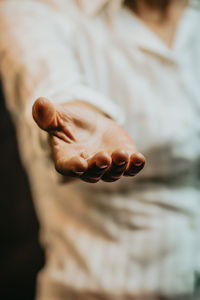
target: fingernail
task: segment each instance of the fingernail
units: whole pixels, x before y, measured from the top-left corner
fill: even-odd
[[[95,181],[100,179],[100,177],[91,177],[88,179],[93,180]]]
[[[139,167],[140,166],[143,164],[144,164],[144,163],[140,161],[141,162],[137,161],[135,162],[133,162],[135,166]]]
[[[126,164],[126,161],[121,161],[123,162],[118,162],[117,165],[121,166]]]
[[[107,165],[103,165],[98,168],[102,169],[105,169],[109,166]]]
[[[75,172],[76,175],[80,176],[84,174],[84,172]]]

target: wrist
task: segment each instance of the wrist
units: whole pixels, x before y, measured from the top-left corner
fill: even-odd
[[[61,107],[67,108],[71,108],[74,107],[79,108],[77,107],[88,109],[96,113],[98,113],[105,117],[110,118],[106,113],[99,108],[93,105],[92,104],[85,101],[84,101],[76,100],[78,101],[65,102],[61,104]]]

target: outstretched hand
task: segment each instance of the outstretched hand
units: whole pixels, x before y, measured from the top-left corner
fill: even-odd
[[[94,183],[99,181],[100,179],[107,182],[113,182],[117,180],[122,176],[134,176],[144,167],[145,161],[144,156],[137,151],[130,137],[117,123],[110,119],[97,109],[89,104],[82,102],[73,102],[60,105],[54,105],[45,98],[38,98],[33,105],[33,117],[40,128],[46,131],[50,134],[53,151],[56,170],[64,176],[76,177],[88,182]]]

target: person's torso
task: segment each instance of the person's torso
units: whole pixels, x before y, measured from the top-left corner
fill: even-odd
[[[99,288],[110,291],[116,286],[118,291],[137,292],[142,289],[146,291],[155,291],[162,290],[166,294],[192,291],[199,247],[198,234],[200,200],[199,179],[200,150],[200,125],[199,121],[200,103],[200,40],[195,30],[198,23],[198,13],[188,10],[180,23],[173,49],[170,50],[133,15],[122,8],[110,23],[105,14],[89,18],[81,13],[76,15],[78,32],[75,38],[76,56],[85,79],[85,83],[110,98],[120,106],[126,117],[124,126],[133,139],[138,148],[147,157],[147,165],[140,175],[133,179],[123,179],[116,183],[110,184],[101,182],[94,185],[83,183],[77,183],[55,187],[51,206],[52,211],[46,221],[50,227],[49,234],[50,243],[54,244],[57,254],[53,254],[55,261],[62,261],[62,257],[67,257],[68,261],[59,269],[60,274],[64,274],[69,286]]]

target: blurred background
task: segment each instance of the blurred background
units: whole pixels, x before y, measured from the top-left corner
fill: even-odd
[[[39,228],[38,223],[34,209],[28,182],[20,161],[14,127],[5,106],[2,88],[0,88],[0,157],[0,220],[0,236],[1,240],[0,255],[0,299],[5,300],[29,300],[34,299],[36,276],[37,273],[44,263],[44,259],[43,252],[38,241],[38,232]]]

